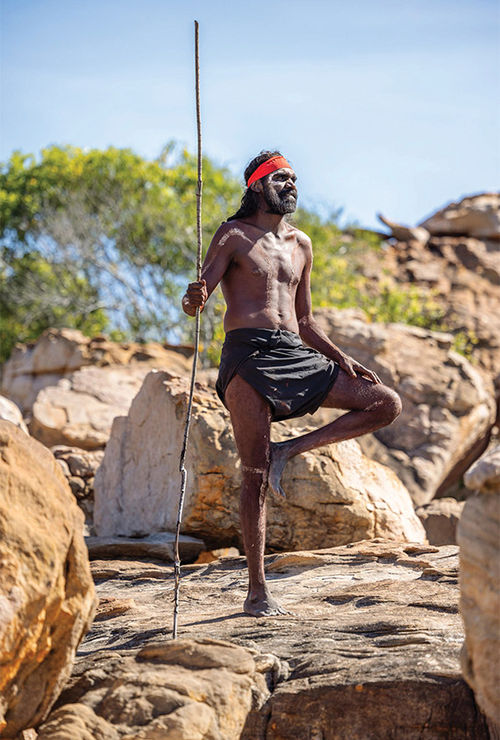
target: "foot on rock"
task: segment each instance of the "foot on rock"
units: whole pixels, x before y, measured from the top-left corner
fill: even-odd
[[[288,456],[285,443],[271,443],[270,450],[270,462],[268,482],[269,486],[274,494],[279,495],[286,499],[286,495],[281,485],[281,476],[288,460]]]
[[[280,606],[278,602],[268,593],[257,596],[248,595],[244,603],[244,612],[252,616],[260,617],[284,615],[285,614],[291,614],[287,610]]]

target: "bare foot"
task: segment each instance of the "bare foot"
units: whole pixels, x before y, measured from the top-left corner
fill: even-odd
[[[284,469],[289,458],[287,452],[287,442],[282,442],[280,443],[271,443],[270,448],[270,464],[268,482],[270,488],[276,495],[280,495],[286,499],[286,495],[281,485],[281,477]]]
[[[278,602],[271,596],[269,592],[265,592],[264,594],[254,595],[248,595],[244,603],[244,611],[248,614],[257,617],[274,616],[286,614],[290,614],[287,610],[280,606]]]

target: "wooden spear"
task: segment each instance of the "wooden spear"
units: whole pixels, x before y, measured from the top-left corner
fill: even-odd
[[[174,591],[173,639],[177,638],[179,606],[180,570],[179,539],[186,485],[187,475],[185,464],[191,418],[198,355],[199,351],[200,323],[200,309],[196,308],[196,313],[194,353],[189,396],[186,417],[183,444],[180,459],[179,468],[181,475],[181,485],[176,526],[175,547],[174,577],[175,581]],[[194,23],[195,35],[195,78],[197,133],[197,190],[196,194],[197,202],[197,281],[201,281],[202,251],[202,146],[199,73],[199,24],[195,19]]]

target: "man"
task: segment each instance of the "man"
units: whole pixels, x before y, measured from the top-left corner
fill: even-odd
[[[285,215],[295,211],[297,199],[296,174],[279,152],[263,151],[245,169],[246,188],[239,211],[219,227],[210,245],[203,265],[201,281],[189,284],[182,303],[184,312],[193,317],[197,307],[202,308],[220,281],[227,308],[223,324],[226,332],[217,384],[218,394],[229,411],[242,467],[240,513],[243,541],[249,570],[249,590],[243,607],[247,613],[256,616],[268,616],[286,613],[272,596],[266,584],[264,570],[265,526],[265,497],[268,484],[274,493],[282,495],[281,475],[288,460],[299,453],[370,432],[391,423],[401,412],[401,402],[397,393],[382,384],[377,376],[336,347],[316,323],[312,314],[310,287],[312,250],[310,238],[286,221]],[[270,422],[314,412],[321,406],[349,410],[346,414],[321,428],[280,443],[270,443]]]

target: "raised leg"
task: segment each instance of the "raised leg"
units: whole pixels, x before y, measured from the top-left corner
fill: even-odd
[[[334,442],[342,441],[374,431],[393,422],[401,412],[401,400],[397,393],[383,384],[376,384],[362,377],[351,378],[345,371],[341,370],[323,405],[330,408],[350,409],[350,411],[327,425],[292,439],[270,445],[271,463],[269,473],[269,485],[273,492],[280,495],[285,495],[281,486],[281,476],[288,460],[298,454]]]
[[[237,374],[227,387],[225,395],[226,403],[229,409],[236,442],[242,465],[242,486],[240,496],[240,516],[242,535],[247,561],[249,577],[249,589],[244,605],[245,612],[254,616],[269,616],[286,613],[271,595],[265,580],[264,561],[266,515],[266,493],[268,480],[271,412],[268,403],[244,380]]]

